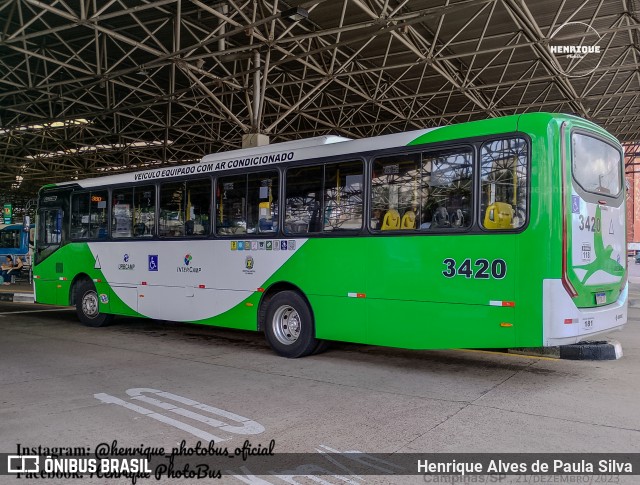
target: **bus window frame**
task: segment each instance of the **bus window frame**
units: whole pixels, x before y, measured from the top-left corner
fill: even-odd
[[[477,210],[475,214],[476,220],[475,225],[479,231],[475,234],[490,234],[494,235],[503,234],[517,234],[525,231],[530,224],[532,211],[531,208],[531,199],[532,185],[531,181],[532,163],[532,141],[530,135],[525,132],[516,131],[496,136],[492,136],[484,137],[477,141],[476,147],[477,153],[478,175],[476,179],[477,186]],[[527,205],[526,212],[526,222],[521,227],[512,229],[502,229],[498,230],[485,228],[481,222],[483,218],[483,214],[481,214],[481,187],[482,183],[481,178],[481,150],[483,145],[495,141],[512,139],[515,138],[523,138],[527,146],[527,192],[526,201]]]
[[[9,246],[3,245],[1,238],[0,240],[0,247],[11,250],[17,249],[21,249],[22,245],[22,233],[23,229],[19,228],[13,229],[9,229],[3,228],[0,232],[0,236],[5,235],[12,233],[16,233],[14,238],[18,245],[16,246]]]
[[[576,190],[582,199],[590,203],[594,202],[596,203],[604,197],[616,202],[616,208],[624,200],[625,188],[624,163],[624,153],[621,147],[614,145],[611,139],[597,132],[580,127],[572,127],[569,131],[569,135],[568,140],[563,140],[562,143],[569,143],[570,156],[568,161],[572,180],[575,184]],[[573,168],[574,155],[573,144],[573,135],[577,133],[581,135],[590,137],[605,143],[616,150],[620,156],[620,191],[615,195],[593,192],[584,188],[576,177]]]
[[[281,209],[280,203],[282,195],[283,181],[283,168],[279,166],[265,166],[263,167],[252,167],[251,169],[243,171],[233,170],[227,170],[217,173],[212,177],[211,210],[211,218],[212,222],[208,237],[215,239],[229,240],[238,239],[283,239],[288,236],[281,230],[282,226]],[[217,213],[218,205],[216,195],[216,190],[219,179],[235,175],[243,175],[247,177],[253,173],[263,173],[269,171],[277,173],[279,186],[278,189],[278,229],[273,232],[267,232],[228,234],[218,234],[218,222]]]
[[[305,160],[304,163],[291,163],[284,164],[281,168],[281,189],[282,189],[279,219],[279,228],[278,233],[281,239],[292,238],[335,237],[355,237],[367,235],[368,224],[366,221],[368,206],[368,194],[370,190],[370,184],[366,182],[370,168],[370,158],[364,153],[356,153],[354,154],[346,154],[335,157],[324,157]],[[322,183],[324,187],[325,171],[326,165],[333,164],[348,163],[351,162],[360,162],[362,167],[363,186],[362,197],[363,197],[362,206],[363,214],[360,228],[356,229],[340,231],[325,231],[323,226],[322,230],[317,232],[297,233],[288,233],[284,231],[284,221],[286,209],[286,181],[287,173],[290,169],[294,169],[321,166],[323,170]]]
[[[110,231],[111,229],[111,221],[110,217],[111,213],[111,187],[97,186],[96,187],[84,188],[80,190],[72,190],[69,195],[69,208],[70,212],[69,217],[69,242],[102,242],[112,240]],[[73,197],[84,194],[91,194],[94,192],[100,192],[102,191],[107,192],[107,236],[102,238],[96,237],[79,238],[71,236],[72,232],[73,202]]]
[[[269,239],[330,237],[390,236],[407,235],[405,236],[501,234],[513,234],[525,231],[531,221],[531,186],[532,146],[531,137],[525,132],[514,131],[497,135],[489,135],[441,141],[410,146],[394,147],[328,157],[320,157],[299,161],[293,161],[267,167],[254,167],[244,170],[226,170],[196,177],[187,175],[93,187],[60,187],[65,193],[56,195],[65,197],[70,205],[71,195],[76,193],[107,190],[109,201],[113,201],[113,191],[125,188],[134,188],[151,185],[155,186],[155,226],[159,227],[160,190],[163,184],[167,183],[209,179],[211,184],[210,211],[211,222],[208,234],[177,237],[159,235],[157,230],[153,236],[146,238],[113,238],[111,233],[112,217],[112,204],[109,204],[108,225],[108,237],[97,241],[140,241],[207,239],[219,240],[239,239],[239,235],[217,234],[217,203],[215,192],[219,178],[235,174],[249,175],[252,173],[270,171],[277,172],[279,185],[279,199],[278,230],[273,233],[252,233],[240,235],[244,239]],[[410,155],[418,153],[422,155],[430,152],[451,151],[468,148],[473,156],[472,167],[473,172],[471,206],[472,222],[467,228],[448,228],[428,230],[376,230],[371,227],[371,176],[374,162],[377,158],[398,155]],[[291,167],[300,168],[310,166],[345,163],[346,162],[361,162],[363,169],[363,219],[361,228],[345,231],[321,231],[317,233],[289,234],[284,232],[284,208],[286,200],[286,173]],[[524,139],[527,145],[527,221],[521,228],[496,231],[485,229],[480,223],[480,154],[482,145],[489,142],[518,137]],[[69,239],[63,244],[79,241]],[[41,193],[39,200],[45,195]]]
[[[367,163],[368,167],[367,192],[366,198],[368,209],[366,227],[369,233],[376,236],[395,236],[402,235],[407,236],[440,235],[455,234],[459,235],[466,234],[474,234],[477,225],[476,208],[479,200],[476,195],[479,187],[479,178],[475,176],[479,168],[479,147],[482,143],[483,137],[471,139],[458,139],[412,146],[408,151],[406,147],[398,147],[369,154]],[[371,224],[370,210],[372,202],[371,197],[372,186],[371,177],[375,161],[381,158],[397,155],[397,156],[420,154],[420,164],[423,165],[423,154],[431,152],[453,151],[464,148],[468,149],[472,156],[471,201],[470,212],[472,219],[471,224],[464,228],[444,228],[404,230],[386,230],[374,229]]]
[[[210,175],[200,175],[193,177],[186,176],[178,177],[171,177],[153,182],[155,186],[156,209],[155,220],[156,233],[150,237],[142,238],[131,238],[137,240],[142,239],[147,241],[152,240],[189,240],[193,239],[200,240],[209,238],[214,234],[213,229],[214,223],[210,222],[215,218],[214,207],[214,201],[215,179],[217,178]],[[199,181],[208,180],[210,185],[209,214],[209,230],[206,234],[175,236],[160,234],[161,192],[163,185],[174,183],[186,183]],[[151,185],[149,183],[140,185]]]
[[[159,222],[158,218],[157,209],[159,202],[159,189],[160,183],[153,180],[146,180],[142,181],[137,181],[133,183],[120,183],[107,186],[97,186],[88,188],[89,191],[96,190],[100,187],[108,191],[108,215],[107,228],[108,234],[107,238],[89,240],[92,241],[109,241],[113,242],[122,241],[130,242],[139,240],[144,241],[151,241],[160,239],[157,234],[157,230]],[[142,186],[154,186],[155,192],[154,200],[156,211],[154,218],[154,222],[156,229],[156,233],[148,237],[137,237],[133,236],[121,237],[116,238],[112,237],[112,226],[113,192],[122,189],[134,189]],[[83,239],[82,241],[87,241]]]

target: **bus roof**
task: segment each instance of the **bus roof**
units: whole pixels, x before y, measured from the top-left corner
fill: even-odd
[[[0,224],[0,231],[7,230],[12,230],[21,229],[23,226],[23,224],[19,223],[13,223],[11,224]]]
[[[284,142],[260,146],[210,154],[203,157],[200,163],[226,160],[231,155],[238,158],[260,155],[265,155],[290,150],[319,146],[348,141],[352,140],[351,138],[329,135],[321,136]]]
[[[342,137],[329,135],[285,142],[251,148],[241,149],[205,155],[198,164],[166,166],[135,172],[131,172],[62,183],[45,185],[43,189],[54,187],[77,186],[88,188],[145,181],[152,182],[187,175],[209,174],[229,170],[238,170],[255,167],[264,168],[286,162],[370,152],[382,149],[409,145],[428,133],[438,130],[447,130],[445,136],[453,140],[470,136],[474,133],[485,133],[489,130],[517,131],[520,119],[528,118],[548,122],[555,118],[574,118],[570,114],[535,112],[463,123],[353,140]],[[594,128],[604,130],[600,127],[579,117],[583,121],[593,124]],[[500,127],[496,128],[498,122]]]
[[[57,188],[69,185],[79,185],[86,188],[115,184],[148,181],[153,182],[157,180],[193,174],[207,174],[222,171],[255,167],[266,167],[289,161],[297,161],[322,157],[342,155],[407,145],[416,138],[439,128],[425,129],[355,140],[334,136],[326,136],[267,145],[259,147],[222,152],[204,156],[199,163],[158,168],[137,172],[133,172],[56,184]]]

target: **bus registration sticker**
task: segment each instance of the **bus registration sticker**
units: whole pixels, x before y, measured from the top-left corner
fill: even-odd
[[[599,292],[595,294],[596,304],[597,305],[605,304],[606,302],[606,296],[605,292]]]

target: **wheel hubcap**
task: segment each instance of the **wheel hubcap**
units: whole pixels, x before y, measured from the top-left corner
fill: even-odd
[[[83,296],[82,303],[82,308],[83,312],[87,317],[91,318],[95,318],[98,314],[98,301],[96,293],[92,292],[88,292]]]
[[[286,345],[290,345],[296,342],[300,334],[302,323],[299,314],[292,306],[285,305],[278,308],[275,313],[272,320],[272,327],[275,336],[279,342]]]

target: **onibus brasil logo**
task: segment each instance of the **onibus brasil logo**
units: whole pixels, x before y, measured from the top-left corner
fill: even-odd
[[[551,33],[548,40],[548,48],[555,57],[555,61],[552,65],[555,71],[559,74],[566,77],[581,77],[590,75],[599,67],[604,57],[604,51],[599,44],[604,39],[592,25],[578,21],[569,21],[562,24]]]

